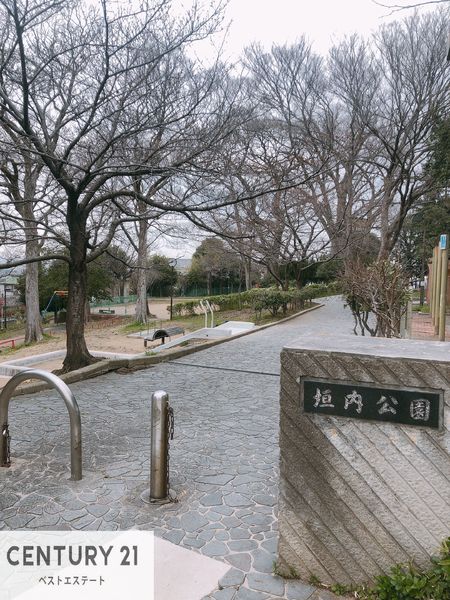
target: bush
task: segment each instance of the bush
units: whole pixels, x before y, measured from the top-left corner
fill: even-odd
[[[293,296],[292,292],[269,289],[258,290],[259,293],[254,295],[252,303],[252,308],[261,316],[262,310],[268,310],[271,315],[274,316],[278,313],[281,308],[283,314],[286,314],[288,306],[292,303]]]
[[[375,586],[371,589],[363,591],[359,597],[363,600],[446,600],[450,597],[450,536],[441,545],[440,555],[432,559],[433,566],[427,571],[421,571],[411,565],[398,565],[392,568],[390,574],[377,577]]]
[[[356,335],[358,327],[362,336],[367,332],[372,336],[385,337],[399,337],[401,320],[409,297],[408,284],[410,279],[400,264],[385,260],[379,260],[367,266],[359,262],[355,262],[342,279],[343,285],[343,291],[347,303],[353,314],[355,322],[354,331]],[[370,319],[372,314],[375,319]]]
[[[214,307],[216,311],[252,309],[261,317],[262,311],[267,310],[272,316],[276,316],[280,311],[285,315],[289,308],[293,310],[299,310],[316,298],[339,293],[337,284],[310,284],[299,290],[282,291],[276,288],[255,288],[244,292],[225,295],[210,296],[206,298]],[[173,315],[177,317],[190,316],[201,314],[199,299],[173,304]]]
[[[314,576],[310,578],[310,583],[324,587],[339,595],[349,595],[360,600],[448,600],[450,596],[450,536],[441,543],[440,555],[431,559],[432,565],[430,569],[426,571],[420,570],[410,564],[400,564],[392,567],[389,574],[376,577],[374,587],[360,586],[350,586],[339,584],[328,586],[322,586],[319,580]]]

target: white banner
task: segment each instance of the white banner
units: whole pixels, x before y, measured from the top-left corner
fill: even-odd
[[[0,531],[0,600],[94,600],[125,600],[129,599],[154,600],[154,538],[152,532],[128,530],[119,532],[79,531]]]

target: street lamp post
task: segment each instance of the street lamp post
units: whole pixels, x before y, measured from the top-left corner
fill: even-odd
[[[172,270],[172,282],[170,288],[171,292],[170,299],[170,320],[174,319],[173,318],[173,303],[174,287],[175,269],[175,265],[173,261],[170,261],[170,266]]]
[[[4,299],[3,308],[4,326],[5,331],[7,329],[7,325],[6,308],[7,308],[6,301],[6,284],[3,284],[4,290]]]

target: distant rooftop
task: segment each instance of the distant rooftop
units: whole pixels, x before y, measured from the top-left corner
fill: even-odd
[[[13,275],[4,275],[3,277],[0,271],[0,285],[17,285],[18,281],[18,277]]]
[[[17,283],[19,279],[16,275],[3,275],[3,277],[0,271],[0,284],[13,285],[17,285]]]

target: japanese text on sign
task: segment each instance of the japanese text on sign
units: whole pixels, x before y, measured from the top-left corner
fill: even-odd
[[[438,390],[428,390],[374,387],[364,384],[348,382],[334,382],[321,379],[301,378],[304,411],[310,413],[348,417],[438,428],[440,424],[441,402],[442,393]]]

